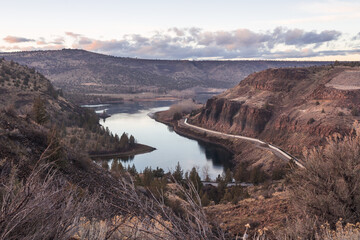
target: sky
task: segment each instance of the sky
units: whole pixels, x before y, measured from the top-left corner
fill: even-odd
[[[253,0],[249,1],[239,0],[117,0],[64,0],[60,1],[50,0],[0,0],[0,52],[38,50],[54,50],[66,48],[81,49],[115,56],[154,59],[215,59],[224,60],[249,59],[355,61],[360,61],[360,0],[354,0]]]

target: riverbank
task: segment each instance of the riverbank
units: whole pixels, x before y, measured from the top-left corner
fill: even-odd
[[[133,156],[140,154],[148,153],[153,151],[157,149],[147,145],[141,144],[135,144],[135,145],[133,148],[123,152],[91,152],[90,151],[89,156],[94,159],[97,158],[117,158]]]
[[[207,143],[219,146],[225,149],[233,154],[237,153],[236,147],[235,149],[232,143],[232,142],[228,140],[223,138],[219,138],[202,134],[199,134],[199,132],[192,131],[191,129],[182,126],[178,124],[178,121],[169,119],[165,117],[165,115],[166,111],[161,111],[153,114],[152,117],[153,117],[155,121],[162,123],[169,126],[173,128],[176,133],[182,136],[192,139],[201,141]]]
[[[245,163],[248,167],[249,170],[255,167],[259,167],[266,173],[271,176],[274,169],[279,169],[287,163],[284,161],[279,159],[279,156],[276,156],[268,147],[264,146],[240,139],[236,139],[223,136],[217,134],[213,134],[186,126],[183,122],[170,119],[167,117],[166,111],[164,111],[155,113],[153,117],[157,121],[172,127],[176,133],[183,136],[197,140],[220,146],[226,149],[230,152],[234,154],[233,163],[235,167],[241,163]]]

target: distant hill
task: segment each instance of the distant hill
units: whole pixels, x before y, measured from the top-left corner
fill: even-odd
[[[4,57],[7,60],[12,60],[32,67],[46,76],[56,87],[61,88],[66,92],[83,93],[130,93],[147,91],[162,92],[173,89],[180,90],[198,86],[214,88],[227,88],[235,86],[240,81],[250,74],[259,71],[270,68],[297,67],[302,67],[328,64],[328,62],[308,62],[286,61],[198,61],[176,60],[151,60],[117,57],[109,56],[81,50],[75,50],[66,49],[54,51],[39,51],[4,53],[0,53],[0,57]]]

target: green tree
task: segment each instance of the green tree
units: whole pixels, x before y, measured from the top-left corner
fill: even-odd
[[[133,164],[130,168],[130,165],[128,165],[127,172],[128,172],[133,176],[138,175],[135,165]]]
[[[202,185],[200,176],[199,175],[195,167],[194,166],[190,172],[189,177],[189,179],[193,184],[199,193],[201,190],[203,185]]]
[[[43,124],[47,122],[49,118],[48,114],[45,108],[45,104],[43,99],[39,96],[34,99],[33,108],[34,109],[32,109],[35,120],[37,123],[42,125]]]
[[[154,177],[157,178],[162,178],[164,175],[165,174],[163,169],[158,167],[154,170],[153,171]]]
[[[183,171],[179,163],[179,161],[176,166],[175,170],[173,174],[173,178],[178,182],[181,182],[183,179]]]
[[[143,172],[143,176],[142,178],[143,182],[142,180],[144,186],[150,186],[150,185],[154,179],[154,175],[152,169],[148,167],[146,167]]]
[[[134,136],[132,134],[129,139],[129,143],[131,147],[134,146],[136,141],[135,140]]]
[[[129,146],[129,140],[128,135],[124,132],[121,137],[120,140],[119,145],[120,149],[127,149]]]
[[[233,179],[233,175],[230,169],[228,168],[225,173],[225,177],[224,178],[225,182],[229,183],[232,182]]]
[[[238,164],[235,170],[234,178],[236,182],[245,182],[249,181],[250,176],[249,172],[245,163],[242,162]]]

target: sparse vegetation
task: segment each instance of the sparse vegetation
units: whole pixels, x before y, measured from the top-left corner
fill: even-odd
[[[201,104],[197,104],[191,99],[186,99],[188,100],[184,100],[176,104],[173,104],[170,108],[166,113],[167,117],[170,119],[174,120],[178,120],[182,118],[182,116],[188,114],[197,109],[201,108],[202,106]]]
[[[291,183],[290,187],[291,197],[294,207],[297,211],[297,216],[295,220],[300,228],[294,228],[292,234],[303,236],[305,238],[314,238],[321,224],[329,223],[330,228],[334,228],[339,219],[343,219],[344,223],[360,222],[359,212],[360,180],[359,168],[360,140],[360,127],[356,122],[354,135],[346,136],[342,141],[336,138],[328,140],[328,144],[325,147],[311,150],[305,153],[305,169],[299,169],[291,175]]]
[[[239,80],[245,77],[251,73],[272,67],[308,66],[317,65],[323,65],[323,62],[297,62],[275,61],[222,61],[218,62],[210,61],[159,61],[155,60],[151,61],[139,59],[112,57],[98,54],[81,50],[76,50],[64,49],[59,51],[25,52],[6,54],[6,58],[16,61],[29,66],[35,67],[38,71],[49,74],[54,81],[55,86],[64,89],[65,92],[72,93],[86,93],[90,92],[107,93],[130,93],[151,92],[162,94],[174,90],[182,90],[192,88],[198,86],[220,88],[227,88],[237,84]],[[188,97],[194,93],[191,89],[184,92],[172,92],[175,96]],[[84,64],[76,63],[80,59]],[[109,83],[113,87],[106,87]],[[89,80],[91,84],[85,85]],[[131,82],[126,81],[131,78]]]

